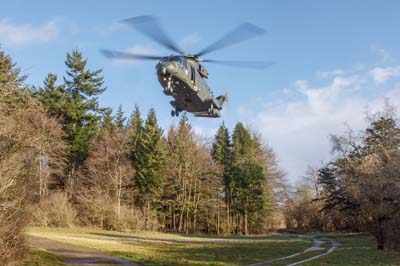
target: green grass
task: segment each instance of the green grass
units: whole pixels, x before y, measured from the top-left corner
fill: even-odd
[[[222,237],[173,234],[155,233],[122,233],[98,230],[78,229],[55,229],[31,228],[27,233],[31,235],[40,236],[66,243],[78,245],[84,247],[91,248],[139,263],[143,265],[151,265],[155,266],[164,265],[207,265],[230,266],[243,265],[258,261],[262,261],[288,255],[305,249],[313,245],[309,239],[303,239],[280,235],[249,237]]]
[[[300,238],[292,236],[280,235],[245,237],[225,237],[173,234],[144,232],[138,233],[127,233],[85,229],[71,229],[59,228],[55,229],[43,228],[31,228],[27,233],[31,235],[39,236],[66,243],[94,249],[136,262],[142,265],[158,266],[163,265],[180,265],[197,266],[204,265],[231,266],[244,265],[252,263],[286,256],[303,250],[313,245],[312,241],[308,238]],[[387,253],[376,250],[375,243],[370,237],[358,235],[323,234],[319,236],[337,239],[341,244],[335,252],[315,260],[301,264],[305,266],[370,266],[389,266],[400,265],[400,254]],[[323,246],[325,250],[314,251],[267,265],[281,266],[320,254],[330,248],[330,243],[326,242]]]
[[[332,253],[319,259],[302,264],[304,266],[380,266],[400,266],[400,253],[377,251],[375,241],[371,237],[360,235],[335,235],[331,234],[327,235],[323,235],[335,239],[342,244]]]
[[[27,257],[27,258],[22,261],[18,266],[67,266],[65,265],[67,264],[63,263],[63,259],[51,253],[41,249],[35,248],[31,248]]]

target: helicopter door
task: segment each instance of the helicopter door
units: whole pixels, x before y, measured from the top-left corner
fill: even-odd
[[[195,68],[194,70],[193,66],[191,66],[191,80],[194,86],[195,84],[195,75],[196,77],[195,72]]]

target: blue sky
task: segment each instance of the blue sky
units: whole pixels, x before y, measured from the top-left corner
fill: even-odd
[[[113,62],[103,57],[98,51],[102,48],[153,53],[167,56],[169,52],[134,30],[118,25],[118,20],[134,16],[149,14],[158,16],[171,37],[188,52],[196,52],[243,21],[251,22],[268,30],[269,34],[211,54],[207,58],[231,60],[250,60],[263,59],[277,61],[276,65],[262,71],[207,65],[210,75],[209,84],[216,95],[228,92],[230,100],[224,111],[221,119],[201,119],[188,116],[198,134],[211,137],[222,120],[230,127],[240,120],[263,136],[263,140],[275,150],[281,163],[282,168],[288,172],[288,178],[295,182],[303,175],[308,165],[316,166],[330,158],[329,134],[343,132],[349,126],[357,131],[366,125],[364,113],[381,109],[385,98],[389,98],[393,105],[400,105],[400,34],[399,1],[368,1],[364,0],[336,1],[176,1],[30,1],[15,0],[3,2],[0,12],[0,42],[4,50],[12,56],[25,73],[29,75],[28,84],[39,86],[48,72],[57,73],[61,78],[65,71],[64,61],[66,54],[76,48],[82,51],[91,69],[103,68],[107,90],[100,98],[101,104],[116,109],[121,103],[125,112],[130,113],[134,105],[138,104],[144,112],[154,106],[163,128],[178,120],[170,116],[169,98],[164,95],[155,75],[155,62]]]

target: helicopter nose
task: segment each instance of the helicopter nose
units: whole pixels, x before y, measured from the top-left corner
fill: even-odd
[[[171,75],[175,75],[177,71],[177,69],[175,65],[173,63],[169,62],[160,62],[157,67],[160,74],[161,73],[163,75],[169,74]]]
[[[167,71],[167,68],[165,66],[161,66],[160,72],[164,75],[166,75]]]
[[[159,62],[156,67],[157,71],[163,75],[166,75],[167,71],[167,65],[166,67],[165,63],[161,62]]]

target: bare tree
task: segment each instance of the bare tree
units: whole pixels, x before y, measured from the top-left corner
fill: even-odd
[[[44,194],[47,189],[47,177],[52,173],[57,161],[55,153],[59,151],[60,131],[57,127],[56,121],[47,117],[44,110],[36,100],[31,97],[28,91],[17,88],[13,85],[3,85],[0,90],[0,264],[4,265],[11,264],[24,253],[23,240],[21,233],[24,227],[29,221],[27,214],[27,207],[29,203]]]
[[[118,128],[111,131],[102,128],[98,138],[94,141],[92,150],[89,154],[83,166],[80,170],[81,188],[78,194],[78,200],[82,211],[87,211],[84,216],[92,222],[97,223],[102,227],[110,229],[121,220],[121,211],[124,198],[132,187],[130,185],[133,181],[134,170],[132,167],[128,157],[128,145],[129,135],[126,128]],[[113,225],[109,222],[105,223],[106,219],[110,219],[110,215],[114,215],[115,224]]]

